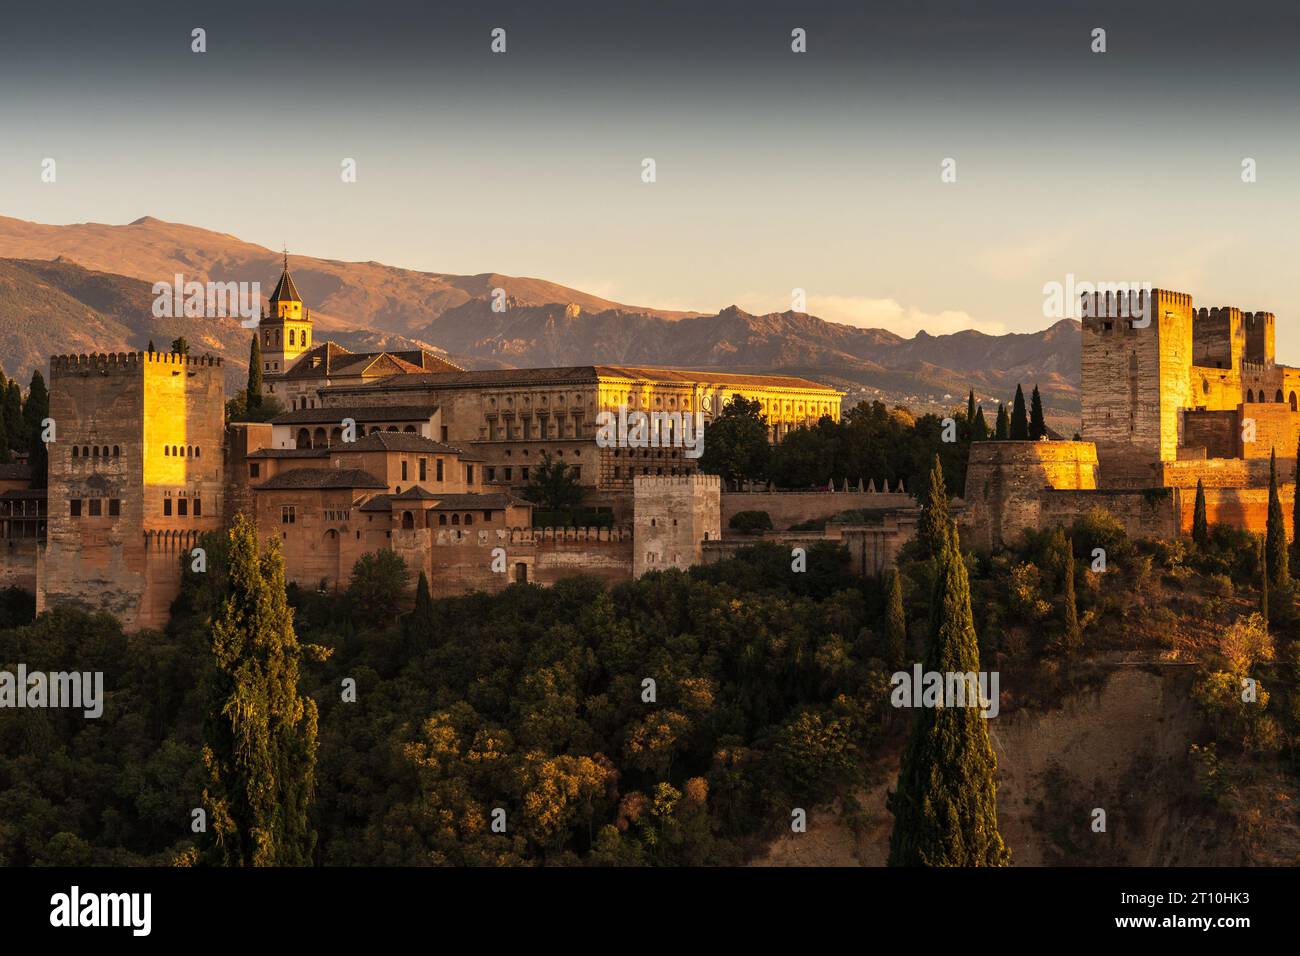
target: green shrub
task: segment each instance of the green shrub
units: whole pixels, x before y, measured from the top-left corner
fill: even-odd
[[[766,511],[751,510],[737,512],[729,521],[729,528],[744,533],[759,533],[763,531],[772,530],[773,526],[770,516]]]

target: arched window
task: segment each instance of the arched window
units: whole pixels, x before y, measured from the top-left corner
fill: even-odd
[[[93,457],[96,458],[100,457],[100,451],[98,446],[93,447]]]
[[[416,433],[416,428],[412,425],[408,425],[402,430],[406,433]]]
[[[201,450],[198,446],[194,446],[193,453],[195,457],[201,457]]]
[[[1297,411],[1297,397],[1296,392],[1292,391],[1289,396],[1289,403],[1291,411]]]
[[[460,525],[460,518],[459,514],[453,514],[451,517],[451,525]]]
[[[164,446],[164,453],[165,457],[169,457],[170,455],[170,446]]]
[[[473,525],[474,521],[473,514],[467,513],[464,518],[464,524],[468,526],[469,525]]]
[[[1285,401],[1282,390],[1278,389],[1275,396],[1275,402],[1280,404]]]
[[[414,521],[412,511],[404,511],[402,517],[402,528],[405,530],[414,530]]]
[[[317,427],[313,435],[313,447],[325,447],[327,443],[327,437],[325,429],[322,427]]]
[[[120,446],[113,446],[112,453],[114,458],[120,457]]]
[[[1248,389],[1246,396],[1246,403],[1254,403],[1253,390]]]
[[[438,514],[438,524],[446,526],[447,522],[447,514]]]
[[[73,446],[72,451],[72,458],[79,458],[79,449],[77,446]]]
[[[300,428],[297,434],[296,443],[296,447],[300,449],[311,448],[311,437],[309,431],[305,428]]]

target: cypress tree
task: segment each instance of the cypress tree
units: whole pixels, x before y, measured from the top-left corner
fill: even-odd
[[[34,487],[42,488],[47,486],[48,456],[47,448],[43,439],[44,421],[49,416],[49,398],[43,376],[38,368],[33,373],[26,401],[22,410],[23,430],[28,451],[28,461],[31,473],[31,479]]]
[[[410,626],[410,633],[415,637],[427,640],[432,637],[432,630],[434,618],[433,606],[428,579],[425,573],[422,569],[419,574],[416,591],[414,609],[409,618]]]
[[[887,800],[895,819],[890,841],[889,866],[1004,866],[1010,863],[1010,854],[998,831],[996,812],[996,759],[979,706],[920,707],[902,758],[897,787]],[[932,605],[932,625],[923,670],[943,674],[979,673],[980,667],[978,645],[971,612],[969,584],[954,526],[946,534]]]
[[[152,354],[156,351],[154,343],[151,338],[148,343],[147,349],[148,353]]]
[[[989,432],[981,404],[977,409],[974,427],[974,440],[987,440]]]
[[[1025,400],[1022,387],[1018,384],[1014,400],[1010,426],[1010,440],[1027,440],[1029,436],[1029,428]]]
[[[921,513],[919,517],[916,535],[921,547],[924,558],[938,557],[942,554],[946,544],[951,523],[949,515],[947,491],[939,456],[935,455],[928,488],[921,503]]]
[[[214,839],[207,855],[215,862],[230,866],[299,866],[311,863],[316,837],[307,817],[314,793],[317,744],[317,710],[314,700],[297,695],[298,667],[303,652],[295,634],[285,592],[284,569],[278,539],[272,538],[259,556],[255,527],[238,513],[229,531],[225,590],[212,625],[212,648],[217,670],[209,690],[210,703],[202,755],[209,777],[203,795]]]
[[[22,410],[22,393],[21,388],[16,380],[10,379],[4,398],[3,416],[5,425],[5,431],[15,451],[26,451],[27,447]]]
[[[973,424],[976,410],[976,404],[973,389],[971,389],[968,396],[967,415],[967,422]]]
[[[1067,652],[1072,654],[1079,650],[1082,643],[1081,630],[1078,619],[1075,589],[1075,566],[1071,539],[1066,538],[1064,548],[1063,586],[1064,616],[1063,642]]]
[[[896,568],[890,568],[885,581],[886,598],[885,621],[885,656],[888,667],[892,670],[901,669],[905,661],[907,632],[900,573]]]
[[[1194,542],[1198,547],[1205,548],[1209,543],[1209,530],[1208,526],[1206,498],[1202,480],[1198,478],[1194,508],[1192,527],[1192,537]]]
[[[1037,385],[1034,386],[1031,398],[1031,412],[1029,426],[1029,439],[1034,440],[1039,440],[1045,437],[1047,433],[1041,398]]]
[[[256,332],[252,336],[250,350],[249,367],[246,390],[246,409],[250,411],[261,406],[262,400],[262,362],[260,350],[259,338]]]
[[[1270,603],[1269,586],[1269,574],[1267,550],[1261,537],[1256,536],[1256,551],[1257,559],[1260,569],[1260,586],[1261,590],[1260,605],[1260,612],[1267,627],[1269,618],[1269,607]]]
[[[1283,513],[1277,486],[1275,449],[1270,456],[1270,474],[1268,511],[1266,528],[1267,532],[1266,549],[1271,579],[1270,583],[1276,587],[1282,587],[1289,581],[1288,558],[1288,548]]]
[[[995,439],[999,441],[1005,441],[1009,439],[1009,421],[1006,409],[1004,404],[1000,403],[999,404],[995,427]]]

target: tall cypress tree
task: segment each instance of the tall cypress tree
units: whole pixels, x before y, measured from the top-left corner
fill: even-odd
[[[976,404],[973,389],[971,389],[968,396],[967,415],[967,422],[973,424],[976,410]]]
[[[1078,618],[1075,588],[1075,567],[1072,540],[1066,537],[1064,547],[1063,574],[1064,578],[1063,585],[1063,643],[1067,653],[1073,654],[1079,650],[1082,644],[1081,630]]]
[[[1207,516],[1207,508],[1205,492],[1202,480],[1198,478],[1194,507],[1194,512],[1192,526],[1192,539],[1198,547],[1205,548],[1209,543],[1209,532]]]
[[[1027,440],[1029,436],[1028,420],[1022,387],[1018,385],[1014,400],[1010,426],[1010,440]]]
[[[250,411],[261,406],[262,402],[262,361],[258,334],[254,331],[250,348],[249,367],[246,390],[246,409]]]
[[[217,671],[212,682],[203,756],[209,779],[203,795],[214,839],[207,856],[226,866],[297,866],[310,864],[316,840],[308,815],[314,792],[317,743],[317,710],[314,700],[297,695],[298,669],[302,651],[295,634],[285,592],[284,570],[278,539],[272,538],[259,556],[255,527],[238,513],[229,531],[225,592],[212,625],[212,647]]]
[[[1010,853],[999,834],[996,813],[996,758],[989,740],[987,724],[978,706],[938,706],[919,709],[902,760],[897,787],[887,801],[895,819],[890,841],[889,866],[1004,866],[1010,863]],[[980,667],[978,646],[971,609],[968,579],[955,528],[948,529],[932,602],[932,625],[923,670],[943,674],[979,673]]]
[[[33,486],[39,488],[47,487],[48,455],[47,448],[43,438],[44,427],[43,422],[49,415],[49,398],[43,376],[38,368],[33,373],[26,401],[22,409],[23,421],[23,430],[28,451],[28,458]]]
[[[5,424],[5,431],[9,438],[11,444],[16,451],[27,451],[26,432],[24,426],[22,392],[19,383],[12,378],[8,383],[4,398],[3,416]]]
[[[933,467],[930,473],[929,484],[921,504],[921,513],[918,520],[916,535],[924,557],[939,557],[945,548],[951,523],[949,512],[947,491],[939,456],[935,454]]]
[[[1270,456],[1270,472],[1266,548],[1271,579],[1270,583],[1279,588],[1285,586],[1289,580],[1288,559],[1288,547],[1283,512],[1278,492],[1275,449]]]
[[[981,404],[977,409],[973,432],[973,439],[982,441],[988,439],[989,431]]]
[[[1260,612],[1267,626],[1269,618],[1270,597],[1269,592],[1269,573],[1267,549],[1264,544],[1264,540],[1257,535],[1255,539],[1257,560],[1260,570],[1260,586],[1261,590],[1260,607]]]
[[[1006,409],[1004,403],[999,404],[995,427],[995,439],[999,441],[1004,441],[1008,440],[1010,436],[1009,429],[1009,421]]]
[[[886,663],[891,670],[896,670],[902,667],[906,658],[907,629],[900,574],[897,568],[891,568],[887,573],[885,581],[885,651]]]
[[[1031,410],[1028,435],[1031,440],[1039,440],[1046,436],[1047,432],[1040,393],[1036,384],[1032,391],[1031,402]]]

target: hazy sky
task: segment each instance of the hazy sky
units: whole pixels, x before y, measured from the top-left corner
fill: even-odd
[[[202,226],[290,252],[456,273],[496,272],[543,277],[632,304],[713,310],[734,302],[754,312],[788,309],[793,287],[807,290],[809,310],[826,318],[896,329],[1026,331],[1045,326],[1043,284],[1066,278],[1143,282],[1193,293],[1198,305],[1231,304],[1279,313],[1279,356],[1300,362],[1300,292],[1292,275],[1300,223],[1300,23],[1295,4],[1163,2],[755,2],[545,3],[75,4],[5,0],[0,38],[0,214],[44,222],[127,222],[144,215]],[[40,183],[42,158],[57,159],[58,183]],[[507,53],[490,53],[492,28],[507,30]],[[207,53],[191,53],[192,28],[207,29]],[[793,28],[807,30],[807,54],[790,52]],[[1107,53],[1091,53],[1092,29],[1105,28]],[[940,163],[955,158],[957,182],[941,183]],[[343,159],[356,159],[358,182],[341,182]],[[1257,183],[1241,182],[1244,157],[1257,161]],[[642,159],[656,160],[657,182],[641,182]]]

